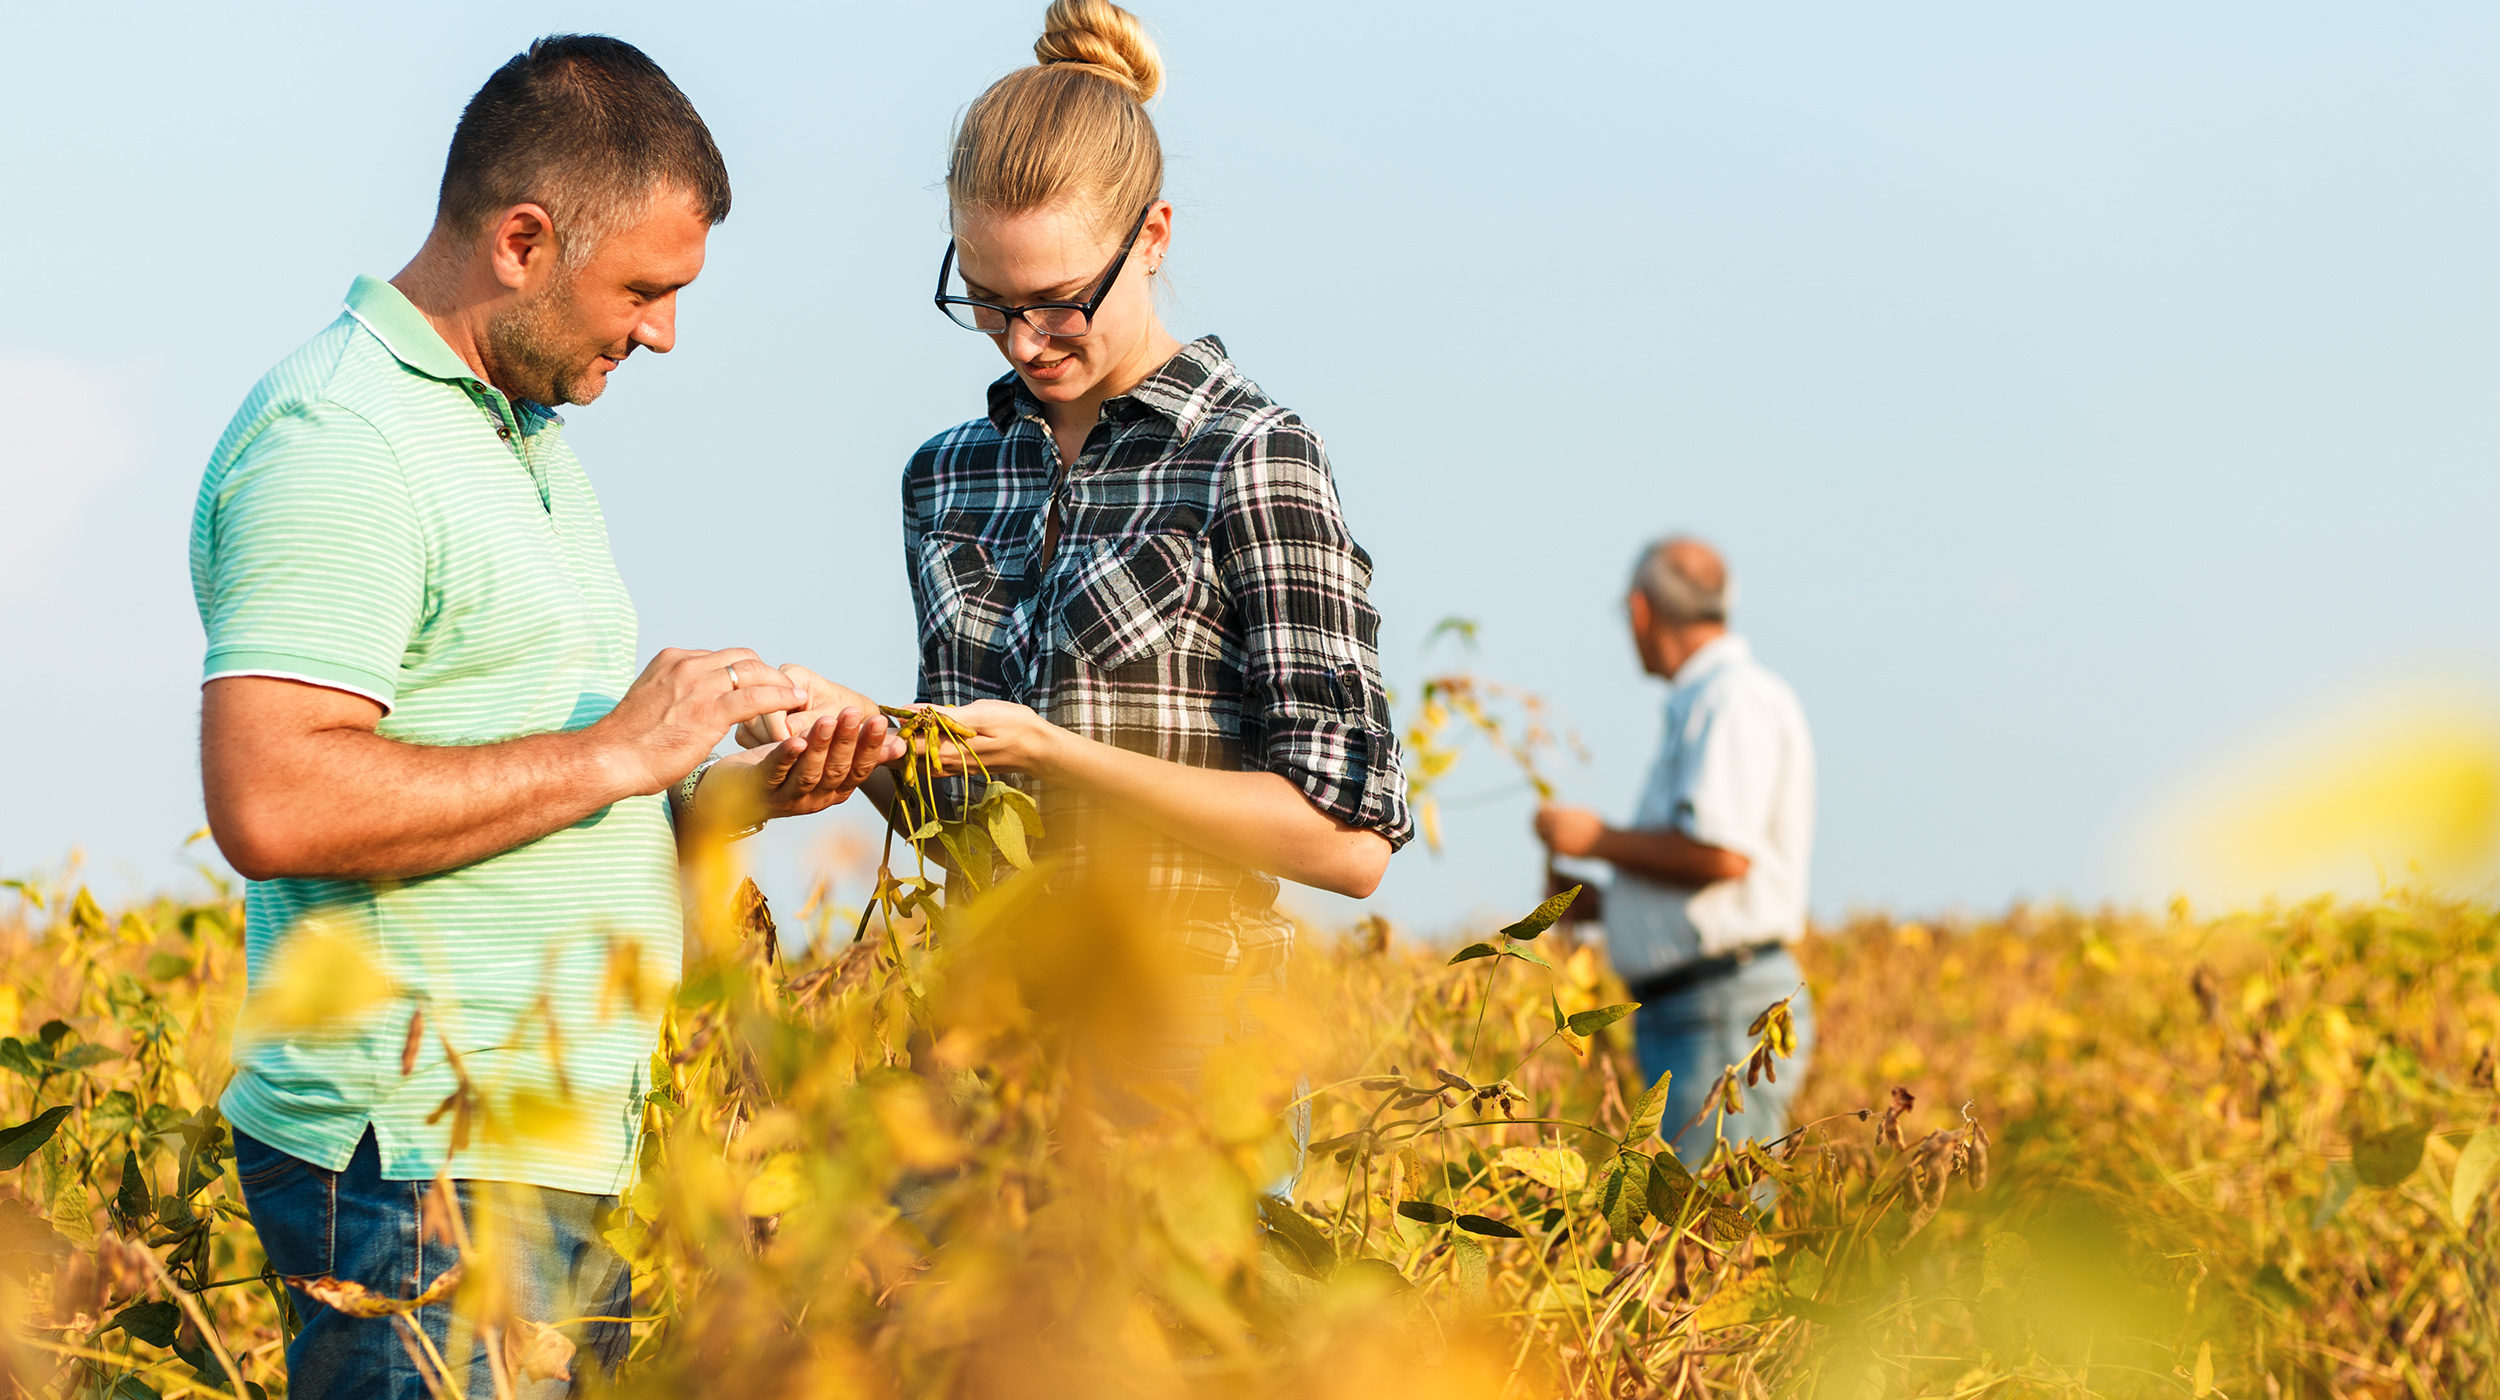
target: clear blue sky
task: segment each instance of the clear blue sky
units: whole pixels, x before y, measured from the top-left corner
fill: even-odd
[[[1631,664],[1615,601],[1639,541],[1680,526],[1722,541],[1745,584],[1740,625],[1805,698],[1824,761],[1816,906],[1990,907],[2020,896],[2130,896],[2112,856],[2147,797],[2214,747],[2376,674],[2500,661],[2500,11],[2477,5],[1329,5],[1149,4],[1172,74],[1158,111],[1180,215],[1173,329],[1222,333],[1241,365],[1327,436],[1350,522],[1375,557],[1388,671],[1411,691],[1426,630],[1451,613],[1484,623],[1483,670],[1550,694],[1596,759],[1563,775],[1571,797],[1622,811],[1654,744],[1659,693]],[[108,889],[168,882],[199,809],[194,748],[199,647],[183,547],[200,465],[251,381],[330,318],[355,273],[394,273],[419,243],[459,104],[535,33],[597,28],[646,46],[704,111],[731,163],[737,203],[684,307],[677,353],[634,361],[572,425],[642,612],[644,646],[747,644],[903,698],[913,671],[895,486],[913,445],[978,410],[994,354],[929,309],[949,123],[989,79],[1024,60],[1041,3],[928,6],[447,5],[23,7],[0,65],[0,263],[12,271],[0,374],[0,868],[52,866],[76,843]],[[1424,928],[1531,897],[1536,863],[1516,798],[1453,813],[1449,855],[1403,854],[1377,904]],[[794,897],[804,853],[845,814],[760,842],[768,889]]]

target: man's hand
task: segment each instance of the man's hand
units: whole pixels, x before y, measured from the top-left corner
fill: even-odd
[[[837,718],[844,709],[855,709],[863,715],[879,715],[879,706],[866,695],[828,680],[804,666],[789,662],[779,668],[789,685],[807,695],[807,706],[789,713],[770,712],[739,724],[736,738],[742,748],[758,748],[808,733],[822,720]]]
[[[671,648],[658,653],[612,711],[586,731],[614,758],[620,777],[634,793],[660,793],[694,769],[729,730],[762,716],[807,708],[809,695],[748,648],[700,651]]]
[[[773,818],[811,814],[846,800],[882,763],[902,757],[902,740],[891,734],[884,715],[848,706],[788,738],[726,756],[708,770],[696,791],[694,821],[700,828],[732,830]]]
[[[1566,857],[1587,857],[1593,854],[1606,829],[1602,816],[1588,809],[1549,804],[1539,808],[1534,820],[1535,834],[1554,855]]]

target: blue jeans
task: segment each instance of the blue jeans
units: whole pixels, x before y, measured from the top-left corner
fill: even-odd
[[[273,1269],[288,1280],[332,1277],[396,1299],[416,1296],[458,1260],[453,1245],[422,1237],[420,1208],[431,1182],[383,1180],[376,1137],[368,1129],[346,1169],[333,1173],[236,1131],[235,1162],[251,1218]],[[492,1238],[514,1314],[545,1324],[583,1317],[625,1317],[631,1307],[631,1270],[599,1235],[598,1218],[616,1199],[510,1183],[454,1182],[472,1239]],[[301,1327],[286,1349],[290,1400],[426,1400],[428,1386],[391,1318],[359,1318],[331,1309],[289,1285]],[[495,1395],[487,1353],[447,1300],[420,1310],[417,1319],[467,1396]],[[562,1328],[578,1347],[570,1371],[577,1380],[593,1370],[611,1375],[632,1345],[631,1328],[620,1323],[590,1323]],[[567,1383],[547,1379],[525,1383],[514,1375],[515,1396],[546,1400],[569,1393]]]
[[[1746,1029],[1763,1010],[1792,991],[1797,1055],[1778,1062],[1779,1080],[1742,1088],[1744,1112],[1726,1116],[1724,1134],[1731,1143],[1778,1138],[1786,1129],[1787,1109],[1806,1073],[1815,1037],[1813,1010],[1797,963],[1785,947],[1760,954],[1742,967],[1642,1005],[1635,1020],[1636,1045],[1643,1076],[1652,1083],[1661,1072],[1673,1072],[1660,1134],[1690,1167],[1707,1157],[1714,1139],[1715,1112],[1687,1128],[1730,1063],[1742,1068],[1753,1041]]]

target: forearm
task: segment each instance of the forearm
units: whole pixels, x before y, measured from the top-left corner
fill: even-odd
[[[1669,829],[1630,830],[1606,827],[1586,855],[1606,861],[1618,868],[1663,884],[1695,889],[1725,880],[1741,878],[1751,866],[1748,858],[1735,852],[1698,842],[1680,831]]]
[[[636,791],[614,756],[588,732],[550,733],[479,746],[429,746],[404,743],[352,728],[306,734],[288,745],[212,747],[203,757],[211,829],[231,864],[250,878],[406,879],[464,866],[569,826]]]
[[[1129,751],[1059,730],[1043,778],[1078,788],[1160,832],[1227,861],[1293,881],[1358,898],[1369,897],[1385,870],[1391,851],[1388,841],[1374,831],[1350,825],[1315,807],[1291,781],[1274,773],[1201,769]]]

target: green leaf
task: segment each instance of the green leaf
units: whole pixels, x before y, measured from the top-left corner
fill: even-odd
[[[1515,948],[1504,948],[1499,950],[1500,956],[1516,959],[1550,969],[1551,965],[1541,958],[1523,950]]]
[[[1622,1142],[1628,1147],[1640,1143],[1658,1131],[1669,1091],[1672,1073],[1668,1071],[1662,1073],[1641,1098],[1633,1111],[1631,1124]]]
[[[109,1395],[108,1400],[161,1400],[160,1393],[135,1374],[126,1374],[118,1379]]]
[[[1497,1219],[1476,1214],[1460,1214],[1455,1216],[1454,1223],[1461,1230],[1483,1237],[1517,1239],[1524,1238],[1523,1234],[1513,1226]]]
[[[34,1054],[30,1052],[26,1043],[12,1037],[0,1040],[0,1068],[5,1068],[31,1079],[40,1079],[51,1072],[49,1056],[45,1055],[41,1067],[37,1064]]]
[[[2251,1280],[2252,1290],[2265,1299],[2289,1311],[2303,1311],[2311,1304],[2308,1296],[2277,1264],[2269,1263],[2258,1270]]]
[[[1523,941],[1533,940],[1549,929],[1575,901],[1582,888],[1577,885],[1546,900],[1527,916],[1517,922],[1502,928],[1501,933],[1506,937]]]
[[[1634,1152],[1621,1152],[1609,1165],[1599,1184],[1596,1203],[1618,1245],[1627,1244],[1636,1237],[1642,1221],[1648,1213],[1652,1164],[1647,1156]]]
[[[1492,944],[1479,942],[1468,945],[1450,959],[1448,965],[1454,965],[1476,959],[1498,956],[1503,950]]]
[[[1651,1159],[1646,1191],[1646,1203],[1652,1216],[1671,1226],[1683,1223],[1687,1198],[1694,1184],[1690,1175],[1679,1160],[1669,1153],[1661,1153]]]
[[[2418,1120],[2379,1131],[2356,1128],[2352,1135],[2352,1162],[2355,1173],[2363,1185],[2379,1188],[2393,1188],[2406,1180],[2419,1166],[2430,1127],[2428,1120]]]
[[[1640,1003],[1623,1003],[1576,1013],[1568,1018],[1568,1029],[1574,1033],[1585,1036],[1593,1035],[1636,1011]]]
[[[61,1123],[73,1111],[70,1105],[62,1105],[46,1110],[28,1122],[0,1131],[0,1170],[14,1169],[40,1148],[55,1134]]]
[[[39,1029],[38,1038],[47,1055],[56,1053],[58,1044],[72,1033],[73,1029],[65,1020],[55,1018],[46,1021]]]
[[[121,1057],[121,1052],[103,1046],[90,1043],[83,1043],[73,1047],[59,1058],[59,1064],[65,1070],[80,1070]]]
[[[188,974],[194,966],[192,960],[167,952],[159,951],[151,954],[148,964],[148,976],[155,981],[170,981]]]
[[[2462,1148],[2453,1179],[2450,1204],[2452,1216],[2460,1226],[2469,1224],[2496,1171],[2500,1171],[2500,1126],[2485,1126],[2477,1131]]]
[[[1299,1265],[1298,1271],[1315,1278],[1325,1278],[1336,1266],[1336,1249],[1318,1225],[1281,1197],[1264,1195],[1260,1197],[1261,1217],[1269,1226],[1269,1240],[1282,1242],[1287,1266]]]
[[[1549,987],[1549,1001],[1552,1013],[1554,1028],[1558,1032],[1567,1028],[1568,1020],[1560,1006],[1558,996]]]
[[[2310,1223],[2311,1230],[2321,1229],[2334,1220],[2348,1200],[2358,1184],[2357,1176],[2349,1163],[2336,1163],[2329,1166]]]
[[[939,835],[942,824],[934,818],[925,822],[907,835],[906,839],[915,842],[925,841]]]
[[[89,1110],[86,1121],[90,1130],[100,1134],[111,1134],[127,1131],[137,1125],[139,1110],[135,1097],[130,1091],[117,1089],[109,1092]]]
[[[117,1195],[113,1204],[114,1213],[123,1219],[126,1229],[134,1229],[152,1217],[154,1208],[153,1195],[135,1154],[126,1154]]]
[[[118,1327],[134,1338],[161,1347],[174,1346],[184,1317],[178,1305],[169,1301],[151,1301],[126,1307],[115,1315],[105,1330]]]
[[[1405,1200],[1399,1202],[1396,1208],[1399,1215],[1405,1218],[1429,1225],[1449,1224],[1455,1217],[1455,1212],[1444,1206],[1432,1202],[1419,1200]]]

